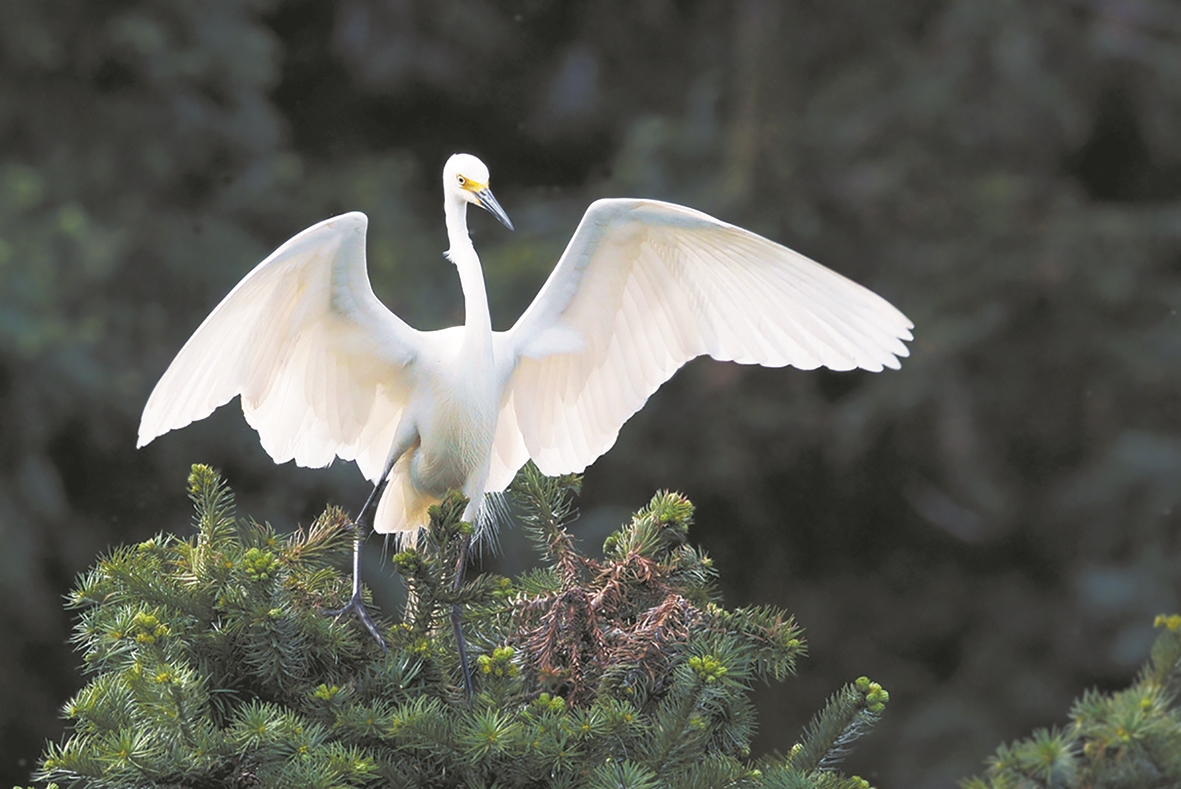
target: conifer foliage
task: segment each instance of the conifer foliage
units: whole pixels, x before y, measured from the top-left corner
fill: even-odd
[[[403,622],[382,624],[390,649],[385,653],[355,621],[322,615],[349,595],[349,578],[338,570],[352,542],[347,516],[331,508],[308,529],[281,536],[268,526],[236,520],[231,491],[211,468],[195,465],[189,478],[198,534],[189,540],[165,535],[112,552],[79,581],[69,603],[80,612],[74,638],[91,679],[63,710],[74,728],[63,743],[48,745],[38,778],[70,785],[105,787],[576,787],[628,789],[746,787],[868,787],[861,778],[841,776],[834,766],[851,741],[877,719],[888,697],[884,689],[864,677],[836,692],[785,757],[752,761],[748,752],[756,716],[748,696],[755,683],[784,680],[805,646],[790,616],[770,607],[724,609],[715,590],[711,560],[687,542],[693,507],[677,494],[661,493],[607,540],[602,561],[584,556],[566,528],[580,481],[575,477],[548,479],[529,466],[514,484],[513,500],[546,565],[512,580],[483,574],[456,590],[453,585],[460,545],[471,527],[459,520],[465,502],[456,494],[432,510],[431,526],[415,545],[393,556],[411,591]],[[466,699],[448,617],[454,604],[462,606],[476,693]]]
[[[1070,714],[1071,722],[1065,729],[1039,730],[1027,739],[1000,747],[990,761],[985,775],[962,782],[961,789],[1069,789],[1076,787],[1091,789],[1159,789],[1181,786],[1181,713],[1176,704],[1181,685],[1181,615],[1161,616],[1154,622],[1160,631],[1150,655],[1133,686],[1111,695],[1089,690],[1075,702]]]

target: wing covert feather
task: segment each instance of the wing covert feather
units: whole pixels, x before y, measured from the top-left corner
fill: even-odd
[[[293,459],[301,466],[326,466],[336,457],[356,461],[367,478],[377,478],[391,446],[397,422],[406,405],[410,386],[409,369],[420,345],[419,334],[383,306],[373,293],[367,274],[364,249],[367,217],[354,211],[322,222],[293,237],[251,271],[219,304],[185,344],[153,390],[141,419],[138,446],[208,415],[239,394],[246,420],[258,431],[262,445],[278,464]]]
[[[871,291],[779,244],[689,208],[652,200],[608,199],[592,203],[553,272],[536,298],[507,335],[520,360],[509,384],[510,402],[521,441],[544,474],[580,471],[614,444],[620,428],[681,365],[699,355],[750,364],[878,371],[899,366],[898,357],[907,357],[912,324],[902,313]],[[576,338],[564,341],[569,350],[551,351],[555,334]]]

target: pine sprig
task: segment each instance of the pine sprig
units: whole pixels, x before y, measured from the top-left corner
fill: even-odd
[[[832,695],[821,711],[816,714],[806,728],[802,739],[790,752],[789,763],[792,768],[806,773],[832,770],[846,755],[852,742],[861,736],[876,722],[888,701],[889,695],[879,684],[862,677]]]
[[[511,579],[482,574],[456,589],[455,576],[470,526],[460,520],[467,503],[455,493],[432,509],[430,527],[392,560],[411,590],[404,622],[382,624],[390,650],[383,653],[358,623],[322,615],[349,595],[349,578],[340,572],[352,541],[345,514],[332,508],[307,529],[281,535],[268,525],[235,521],[232,494],[215,472],[195,466],[189,482],[198,533],[189,539],[164,536],[113,551],[80,580],[68,604],[80,611],[74,638],[91,679],[63,709],[73,733],[46,750],[38,777],[67,784],[115,789],[138,787],[488,787],[780,787],[788,774],[799,787],[856,786],[834,772],[799,768],[800,755],[758,766],[749,760],[756,715],[748,695],[755,682],[786,677],[805,647],[790,616],[774,608],[724,609],[714,587],[716,572],[708,557],[687,544],[693,507],[677,494],[661,493],[609,539],[602,562],[583,556],[568,530],[578,478],[547,479],[528,468],[514,485],[515,503],[548,567]],[[475,689],[465,700],[448,615],[455,603],[463,607]],[[856,692],[863,723],[879,710],[885,693],[868,685]],[[838,727],[829,749],[845,744]]]
[[[528,538],[549,562],[562,573],[568,583],[576,583],[583,568],[583,558],[577,549],[575,540],[566,528],[576,514],[575,499],[581,488],[581,478],[576,475],[545,477],[533,462],[529,460],[510,486],[510,493],[519,509],[519,520]]]
[[[752,652],[752,669],[759,680],[764,682],[783,681],[794,672],[795,661],[807,653],[801,630],[796,624],[794,618],[777,608],[766,606],[741,608],[730,611],[716,605],[710,605],[705,610],[712,619],[712,627],[719,632],[729,632],[742,638]]]
[[[194,525],[201,537],[198,541],[197,546],[215,550],[225,548],[233,542],[236,523],[234,512],[234,498],[226,482],[210,467],[198,464],[192,467],[189,478],[189,496],[195,506]]]
[[[1176,695],[1181,678],[1181,615],[1158,615],[1154,624],[1162,632],[1155,641],[1150,654],[1149,660],[1140,672],[1139,683],[1155,688],[1172,697]]]

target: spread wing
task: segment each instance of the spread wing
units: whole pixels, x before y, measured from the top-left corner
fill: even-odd
[[[699,355],[766,366],[827,367],[836,370],[898,368],[898,357],[907,357],[912,323],[884,299],[848,279],[783,246],[692,209],[652,200],[612,199],[592,203],[556,267],[532,304],[504,338],[505,346],[520,358],[506,392],[493,468],[514,471],[530,456],[547,475],[582,470],[613,445],[622,426],[683,363]],[[515,430],[508,430],[503,411],[511,409]],[[489,490],[502,480],[492,475]]]
[[[374,295],[368,278],[365,259],[366,215],[354,211],[314,225],[285,243],[247,275],[211,313],[182,348],[152,392],[141,419],[137,446],[143,446],[162,434],[208,416],[215,409],[240,394],[245,419],[258,431],[262,445],[277,464],[294,459],[300,466],[321,467],[337,458],[356,460],[364,475],[374,481],[380,474],[409,395],[411,366],[421,345],[420,334],[391,313]]]

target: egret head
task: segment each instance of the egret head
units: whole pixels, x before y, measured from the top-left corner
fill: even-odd
[[[444,195],[477,205],[488,211],[507,227],[513,229],[512,223],[491,192],[489,185],[489,172],[487,166],[478,158],[470,154],[458,153],[451,156],[445,164],[443,175]]]

